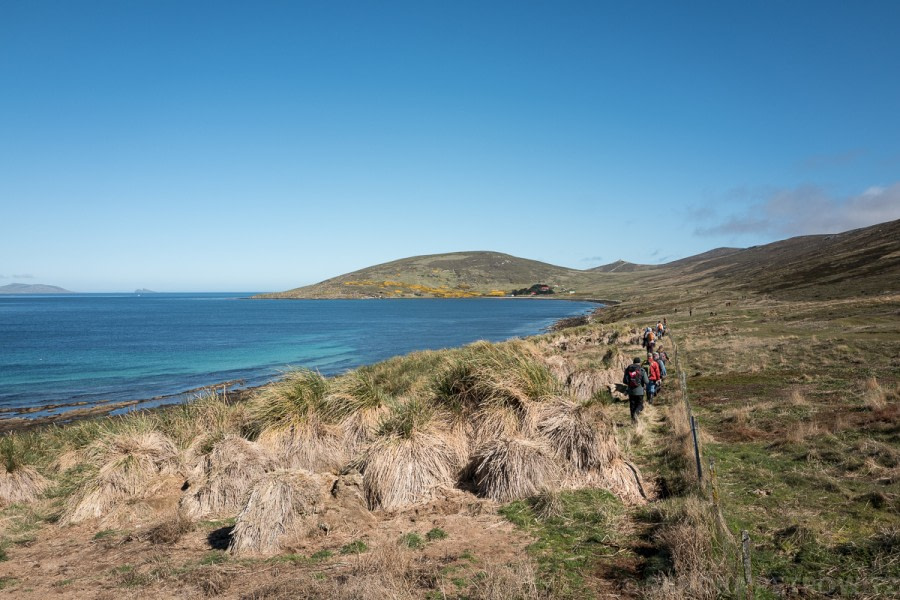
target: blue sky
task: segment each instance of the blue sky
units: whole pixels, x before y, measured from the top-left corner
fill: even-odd
[[[749,246],[799,234],[840,231],[900,217],[900,47],[898,2],[315,2],[1,1],[0,10],[0,285],[14,281],[55,284],[79,291],[126,291],[143,286],[162,291],[281,290],[404,256],[464,250],[494,250],[578,269],[619,260],[659,263],[722,246]]]

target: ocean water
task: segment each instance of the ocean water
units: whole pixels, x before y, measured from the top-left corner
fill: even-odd
[[[269,382],[291,367],[308,367],[330,375],[416,350],[456,347],[478,340],[497,341],[538,333],[560,318],[586,313],[597,307],[593,303],[523,299],[299,300],[247,300],[247,294],[83,294],[59,296],[0,296],[0,419],[18,415],[17,409],[29,408],[29,416],[42,416],[68,408],[34,409],[51,405],[81,403],[92,404],[156,398],[143,406],[181,401],[190,390],[223,382],[241,380],[240,388]]]

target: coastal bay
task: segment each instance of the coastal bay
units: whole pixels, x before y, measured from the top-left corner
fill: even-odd
[[[538,333],[559,319],[588,312],[597,306],[588,302],[500,301],[493,299],[413,299],[401,301],[329,300],[277,302],[242,301],[248,294],[209,294],[157,294],[139,297],[132,294],[83,294],[66,296],[5,298],[0,301],[0,422],[11,426],[38,420],[58,421],[82,415],[93,416],[181,402],[207,387],[249,388],[274,380],[293,367],[306,367],[331,375],[411,351],[459,346],[481,339],[496,341]]]

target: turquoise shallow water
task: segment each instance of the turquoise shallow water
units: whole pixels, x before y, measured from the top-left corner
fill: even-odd
[[[257,385],[276,378],[286,369],[297,366],[313,368],[329,375],[412,351],[460,346],[480,339],[496,341],[538,333],[560,318],[585,313],[597,306],[590,303],[523,299],[306,300],[284,301],[245,300],[247,294],[196,294],[104,295],[84,294],[60,296],[0,296],[0,409],[7,409],[0,418],[15,416],[13,409],[79,402],[95,403],[164,397],[166,402],[189,390],[225,381],[242,380],[244,385]],[[52,411],[32,413],[38,416]]]

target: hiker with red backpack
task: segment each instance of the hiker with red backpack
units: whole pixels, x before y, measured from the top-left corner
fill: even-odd
[[[623,382],[628,391],[630,412],[632,422],[636,422],[637,416],[643,411],[643,403],[645,392],[645,386],[649,386],[649,380],[647,374],[642,367],[640,357],[636,357],[631,365],[625,368]]]

